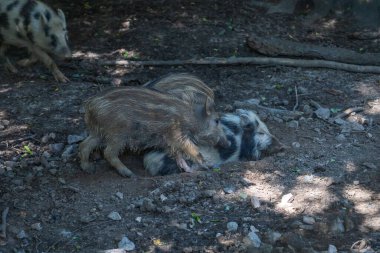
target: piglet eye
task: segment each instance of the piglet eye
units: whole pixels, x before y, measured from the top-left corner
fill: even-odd
[[[215,119],[215,123],[218,125],[220,122],[220,120],[219,119]]]

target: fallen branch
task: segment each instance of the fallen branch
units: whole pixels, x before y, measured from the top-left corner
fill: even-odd
[[[342,48],[325,47],[303,42],[298,42],[282,39],[271,37],[261,37],[253,33],[247,40],[248,46],[255,51],[268,56],[283,56],[302,57],[320,59],[344,63],[364,65],[380,65],[380,53],[360,53],[350,50]]]
[[[7,216],[9,209],[9,207],[6,207],[4,211],[2,213],[2,217],[1,232],[0,237],[5,238],[6,238],[6,228],[7,220]]]
[[[234,107],[237,108],[242,108],[256,111],[260,114],[269,114],[273,116],[278,115],[282,117],[284,117],[288,119],[293,119],[298,118],[303,115],[303,112],[297,111],[290,111],[281,109],[265,107],[258,104],[246,102],[235,101],[234,103]]]
[[[220,58],[208,57],[210,58],[182,60],[170,60],[132,61],[124,60],[106,61],[98,60],[97,63],[104,66],[121,66],[125,67],[140,66],[164,66],[187,65],[241,65],[245,64],[262,65],[269,65],[273,66],[278,65],[296,67],[326,68],[338,70],[342,70],[352,72],[380,74],[380,66],[365,66],[322,60],[307,60],[284,58],[260,57],[240,57]]]
[[[362,107],[351,107],[353,108],[349,108],[345,110],[341,113],[335,116],[334,119],[343,118],[344,118],[350,115],[351,113],[356,112],[360,112],[364,110],[364,108]]]

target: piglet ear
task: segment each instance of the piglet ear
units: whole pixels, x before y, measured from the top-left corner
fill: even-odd
[[[207,117],[211,115],[214,111],[214,102],[211,98],[207,96],[207,99],[206,97],[204,108],[205,112],[205,116]]]
[[[42,27],[43,27],[48,24],[48,21],[45,15],[41,14],[40,16],[40,20]]]
[[[250,122],[251,123],[249,118],[248,115],[244,114],[241,114],[239,115],[240,119],[240,125],[243,127],[247,126]]]
[[[66,19],[64,14],[62,10],[60,9],[58,9],[57,12],[58,15],[64,23],[66,23]]]

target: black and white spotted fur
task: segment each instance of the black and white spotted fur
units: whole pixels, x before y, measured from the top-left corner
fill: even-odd
[[[239,109],[232,113],[227,113],[222,115],[221,120],[223,130],[227,138],[231,143],[230,147],[209,146],[200,146],[200,153],[202,154],[208,165],[216,167],[226,162],[250,160],[258,160],[264,150],[266,150],[270,147],[274,140],[267,127],[254,112],[247,110]],[[167,153],[154,150],[144,155],[144,166],[151,176],[174,174],[181,172],[176,163]]]
[[[17,70],[11,63],[8,58],[3,56],[8,46],[26,47],[31,54],[30,58],[19,61],[19,65],[26,66],[31,64],[39,60],[46,65],[52,73],[57,81],[67,82],[68,80],[60,71],[50,55],[53,55],[62,58],[71,57],[71,52],[68,44],[68,40],[65,14],[59,9],[56,11],[39,1],[33,0],[0,0],[0,58],[4,58],[6,68],[12,72],[17,72]]]

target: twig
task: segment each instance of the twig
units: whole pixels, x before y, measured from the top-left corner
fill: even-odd
[[[299,103],[298,98],[298,93],[297,86],[295,86],[295,92],[296,98],[296,102],[293,108],[293,112],[294,111],[298,108]]]
[[[137,61],[119,60],[107,61],[97,60],[98,65],[109,66],[134,67],[139,66],[164,66],[187,65],[242,65],[246,64],[261,65],[271,65],[273,66],[278,65],[296,67],[325,68],[348,71],[348,72],[371,73],[380,74],[380,66],[367,66],[343,63],[325,60],[316,60],[296,59],[286,58],[264,57],[234,57],[226,58],[206,57],[208,58],[181,60],[166,60]]]
[[[9,207],[6,207],[4,211],[2,213],[2,219],[1,232],[0,237],[5,238],[6,238],[6,228],[7,220],[7,216],[9,209]]]
[[[362,107],[351,107],[353,108],[349,108],[345,110],[341,113],[334,117],[334,120],[339,118],[343,118],[349,116],[351,113],[356,112],[360,112],[364,110],[364,108]]]
[[[234,107],[239,108],[244,108],[257,111],[260,115],[260,111],[262,113],[268,113],[272,115],[280,115],[280,116],[289,118],[294,119],[299,117],[303,115],[303,112],[297,111],[291,111],[280,109],[275,108],[271,108],[252,103],[236,101],[234,103]]]

